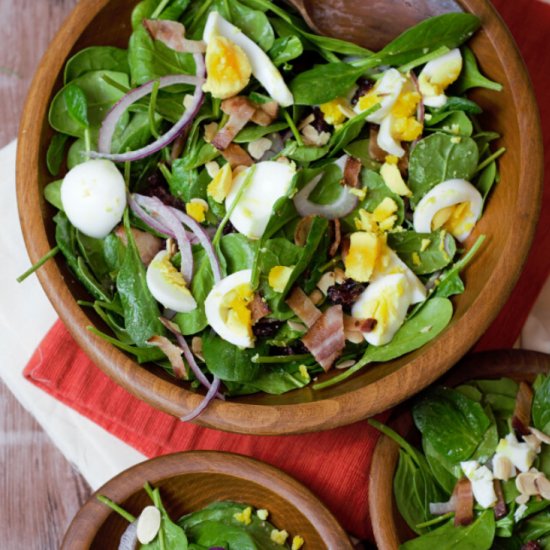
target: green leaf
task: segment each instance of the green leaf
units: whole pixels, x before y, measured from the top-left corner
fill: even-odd
[[[56,134],[53,136],[47,151],[46,160],[48,170],[52,176],[56,176],[59,174],[60,168],[64,158],[64,150],[69,136],[62,134]]]
[[[63,97],[68,114],[73,120],[75,122],[85,129],[89,127],[87,99],[82,89],[75,84],[71,83],[64,88],[63,93]]]
[[[466,113],[475,114],[481,114],[483,110],[478,104],[471,100],[467,98],[463,97],[452,96],[447,99],[445,104],[441,107],[437,109],[432,109],[431,111],[434,115],[446,112],[457,111],[462,111]]]
[[[538,540],[550,534],[550,509],[547,509],[527,519],[526,521],[522,522],[518,533],[521,539],[525,542]]]
[[[433,549],[444,550],[490,550],[495,534],[495,522],[493,510],[489,509],[482,512],[474,522],[466,527],[454,527],[454,521],[452,520],[422,536],[408,541],[400,546],[400,550],[429,550]]]
[[[240,131],[234,139],[234,143],[249,143],[274,132],[279,132],[288,128],[288,123],[284,121],[280,121],[268,126],[263,126],[255,125],[249,126]]]
[[[93,46],[81,50],[68,60],[64,72],[64,82],[66,84],[88,72],[103,70],[129,74],[128,56],[127,51],[122,49],[109,46]]]
[[[227,264],[227,273],[230,274],[242,270],[249,269],[253,262],[256,251],[255,246],[245,235],[238,233],[231,233],[221,238],[220,247]]]
[[[496,91],[502,91],[502,85],[487,78],[480,73],[478,66],[477,61],[472,51],[467,47],[462,48],[463,60],[463,68],[460,77],[453,86],[453,91],[458,94],[462,94],[466,91],[472,88],[477,87],[487,88]]]
[[[433,388],[425,393],[419,402],[413,406],[413,417],[416,426],[422,434],[423,438],[429,441],[436,452],[455,463],[469,459],[479,445],[486,431],[490,425],[490,419],[479,404],[469,399],[459,392],[446,388]]]
[[[299,57],[303,52],[303,45],[300,39],[296,36],[285,36],[285,37],[276,38],[268,53],[275,66],[283,65]]]
[[[245,33],[250,38],[266,52],[270,50],[274,44],[275,37],[273,29],[266,15],[261,11],[252,9],[246,5],[236,0],[231,0],[229,6],[231,17],[241,31]]]
[[[405,231],[388,234],[388,243],[390,248],[394,250],[413,272],[419,275],[429,274],[442,269],[451,263],[456,251],[456,244],[454,238],[448,233],[444,231],[437,231],[426,234],[417,233],[414,231]]]
[[[546,433],[550,433],[550,375],[539,375],[539,381],[537,385],[533,400],[532,409],[532,415],[534,427]]]
[[[64,180],[57,180],[46,185],[44,189],[44,197],[47,201],[59,210],[64,211],[61,199],[61,186]]]
[[[467,114],[462,111],[449,111],[435,114],[428,120],[425,121],[426,131],[428,129],[450,134],[453,136],[465,136],[470,137],[473,132],[473,125]]]
[[[481,194],[484,200],[486,199],[490,192],[497,178],[497,166],[495,161],[492,161],[489,165],[485,167],[476,180],[475,185]]]
[[[347,144],[344,148],[344,152],[353,157],[359,159],[364,167],[378,173],[382,164],[372,159],[369,153],[369,139],[360,139]]]
[[[409,167],[409,186],[413,192],[413,199],[417,202],[436,185],[449,179],[460,178],[470,181],[476,170],[478,163],[478,148],[473,138],[465,137],[458,143],[453,143],[453,137],[447,134],[436,133],[419,141],[410,154]]]
[[[318,160],[325,156],[329,151],[329,146],[300,146],[294,141],[288,141],[285,146],[285,147],[281,152],[282,155],[300,163],[307,164]]]

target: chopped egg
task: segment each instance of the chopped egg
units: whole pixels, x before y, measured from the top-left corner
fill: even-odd
[[[247,186],[240,197],[230,216],[230,221],[237,230],[251,239],[259,239],[263,234],[266,228],[276,201],[288,191],[295,173],[295,166],[272,161],[263,161],[252,167],[242,171],[235,179],[226,201],[226,207],[228,211],[232,208],[241,188],[246,182]]]
[[[282,293],[284,290],[293,271],[294,266],[286,267],[288,266],[274,266],[270,271],[268,275],[268,284],[274,291]]]
[[[447,101],[447,97],[444,92],[449,85],[456,81],[459,76],[462,69],[462,57],[459,49],[456,48],[437,58],[428,62],[422,70],[418,78],[419,88],[426,106],[437,108],[442,107]]]
[[[256,513],[257,517],[261,520],[263,521],[267,520],[269,513],[267,509],[258,509]]]
[[[215,175],[207,187],[207,193],[215,202],[222,203],[230,192],[233,181],[233,177],[230,164],[226,163]]]
[[[146,283],[153,297],[165,307],[176,312],[188,312],[193,310],[197,307],[197,303],[189,290],[181,273],[175,268],[170,259],[170,254],[166,251],[159,251],[147,268],[146,277]]]
[[[423,124],[416,119],[417,107],[420,101],[421,97],[411,79],[408,78],[400,95],[391,110],[392,119],[391,122],[391,131],[393,138],[399,141],[413,141],[419,138],[423,129]]]
[[[382,277],[375,281],[370,283],[354,304],[351,311],[352,317],[360,319],[375,319],[376,323],[372,331],[363,333],[365,340],[370,344],[377,346],[383,345],[391,341],[398,329],[402,326],[411,302],[409,286],[405,275],[397,273]]]
[[[223,339],[237,346],[245,348],[254,347],[254,337],[252,331],[252,320],[249,305],[253,298],[253,292],[250,284],[251,270],[247,269],[233,273],[215,284],[205,300],[205,312],[208,322],[215,332]]]
[[[485,466],[480,466],[476,460],[462,462],[460,464],[462,469],[467,478],[471,481],[472,490],[474,497],[478,504],[484,508],[488,508],[494,506],[497,501],[497,497],[494,488],[492,471]]]
[[[245,508],[242,512],[235,513],[233,517],[237,521],[244,524],[245,525],[250,525],[252,521],[251,517],[252,513],[252,509],[250,506]]]
[[[385,184],[392,192],[401,196],[405,196],[409,197],[413,194],[404,181],[395,161],[397,161],[397,157],[388,156],[385,163],[381,166],[380,172]]]
[[[248,85],[252,72],[252,68],[247,56],[240,46],[223,36],[213,36],[208,43],[205,57],[207,73],[207,80],[203,86],[203,90],[210,93],[214,98],[226,99],[235,96]]]
[[[329,124],[335,126],[339,126],[345,121],[347,117],[345,113],[349,109],[348,102],[342,98],[338,98],[328,102],[320,105],[319,107],[323,115],[325,121]]]
[[[76,228],[87,236],[100,239],[105,237],[120,223],[126,204],[126,188],[124,178],[113,162],[109,160],[97,159],[99,160],[89,160],[76,166],[69,171],[64,178],[61,187],[61,201],[65,212],[70,221]]]
[[[309,383],[311,379],[311,378],[307,369],[306,365],[301,364],[299,367],[299,372],[304,381],[306,381],[306,383]]]
[[[202,39],[207,43],[207,57],[208,59],[208,50],[211,42],[222,37],[238,47],[245,55],[249,63],[252,75],[256,78],[274,100],[283,107],[288,107],[294,103],[293,97],[281,74],[267,55],[260,47],[238,28],[226,20],[217,11],[211,11],[207,19]],[[209,86],[210,76],[210,70],[207,59],[207,65],[208,75],[207,86]],[[221,73],[220,67],[217,72]]]
[[[469,236],[481,214],[483,205],[483,200],[478,190],[470,183],[462,179],[451,179],[437,185],[430,190],[419,202],[414,213],[413,222],[415,231],[419,233],[429,233],[436,229],[442,228],[449,232],[462,243]]]
[[[294,536],[292,540],[292,543],[291,550],[300,550],[304,544],[304,539],[300,536]]]
[[[380,124],[384,118],[390,111],[400,95],[403,86],[406,81],[405,77],[395,68],[391,68],[384,72],[382,77],[376,83],[371,90],[364,95],[360,97],[355,107],[355,111],[358,113],[362,112],[372,107],[380,102],[380,108],[373,113],[367,116],[367,121]]]
[[[514,467],[521,472],[527,472],[534,462],[537,455],[536,453],[527,443],[519,442],[513,433],[509,433],[505,438],[500,440],[496,449],[496,453],[508,458]]]
[[[187,214],[200,223],[204,222],[206,218],[205,214],[208,210],[208,203],[202,199],[198,198],[192,198],[186,205],[186,210]]]
[[[344,261],[346,277],[350,278],[358,282],[368,282],[370,279],[375,267],[377,259],[385,241],[385,236],[380,235],[370,232],[361,231],[350,234],[350,247]]]
[[[392,114],[388,114],[381,122],[377,138],[378,145],[383,151],[400,158],[405,155],[405,151],[401,146],[399,140],[395,139],[392,131],[392,127],[394,123],[394,118]]]
[[[288,537],[288,532],[285,530],[281,530],[273,529],[270,534],[270,537],[272,541],[279,545],[284,545]]]

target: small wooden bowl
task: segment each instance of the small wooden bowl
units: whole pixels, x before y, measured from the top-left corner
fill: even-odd
[[[369,507],[376,543],[379,550],[395,550],[404,542],[416,536],[410,529],[400,515],[395,502],[393,491],[393,481],[399,454],[399,446],[383,434],[379,439],[373,455],[369,483]],[[519,381],[533,381],[537,374],[550,372],[550,355],[524,350],[504,350],[500,351],[477,353],[464,358],[440,383],[452,387],[474,379],[488,379],[506,377]],[[408,404],[404,403],[390,420],[389,425],[406,439],[416,442],[419,434],[414,426]]]
[[[392,362],[374,365],[339,385],[320,391],[308,387],[280,396],[261,394],[212,403],[196,422],[201,425],[234,432],[262,434],[286,434],[328,429],[352,423],[391,407],[424,388],[444,373],[469,350],[494,319],[510,293],[526,258],[537,221],[542,187],[542,141],[536,105],[524,65],[509,32],[488,0],[462,0],[463,6],[480,17],[483,26],[471,43],[485,74],[505,85],[501,94],[479,89],[471,96],[484,108],[483,123],[485,128],[497,131],[503,135],[500,145],[507,146],[507,152],[499,162],[501,180],[492,194],[484,215],[467,244],[471,244],[482,233],[488,237],[482,250],[465,272],[466,292],[454,299],[455,314],[449,327],[434,341],[413,353]],[[43,59],[30,90],[20,128],[17,168],[18,201],[23,232],[31,261],[35,262],[54,246],[53,210],[43,199],[43,188],[50,180],[45,164],[46,152],[52,133],[47,121],[47,112],[51,99],[62,83],[62,69],[67,58],[83,47],[106,44],[125,47],[130,33],[130,13],[137,0],[82,0],[57,35]],[[78,343],[99,368],[133,394],[160,410],[180,418],[199,404],[202,396],[183,387],[159,369],[139,366],[134,360],[87,330],[90,324],[106,330],[100,319],[88,310],[81,309],[75,301],[88,298],[59,255],[39,270],[38,276],[50,300]],[[362,26],[351,24],[331,28],[336,37],[348,38]],[[338,1],[339,9],[354,11],[355,1]]]
[[[197,511],[214,502],[228,500],[249,504],[258,509],[268,509],[270,522],[278,529],[286,529],[291,536],[300,535],[305,541],[304,548],[324,550],[353,550],[347,535],[329,510],[305,487],[284,473],[266,464],[237,454],[209,451],[192,451],[167,455],[146,461],[123,472],[108,482],[91,496],[72,521],[62,543],[62,550],[116,550],[121,536],[129,523],[96,499],[97,494],[106,496],[137,517],[143,508],[151,503],[142,487],[147,482],[160,489],[162,500],[171,518],[175,521],[186,513]]]

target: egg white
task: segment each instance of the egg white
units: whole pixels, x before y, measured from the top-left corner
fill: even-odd
[[[426,93],[427,91],[422,84],[424,77],[432,78],[436,76],[443,75],[447,72],[455,67],[462,67],[462,57],[460,49],[456,48],[439,57],[428,62],[421,71],[418,78],[421,93],[422,93],[424,104],[429,107],[435,108],[439,108],[446,104],[448,98],[445,93],[436,94]],[[457,79],[451,78],[446,87]]]
[[[470,183],[462,179],[452,179],[441,183],[432,188],[419,202],[414,212],[413,223],[415,231],[419,233],[430,233],[432,230],[432,221],[437,212],[444,208],[456,205],[465,202],[469,202],[471,215],[466,221],[471,224],[471,228],[454,237],[461,242],[465,241],[471,233],[475,224],[481,215],[483,206],[483,198],[477,189]]]
[[[399,141],[395,140],[392,134],[391,129],[393,121],[393,116],[389,113],[381,122],[377,138],[378,146],[389,154],[401,158],[405,153],[404,149],[401,146]]]
[[[248,185],[236,205],[229,219],[235,228],[241,233],[254,240],[261,238],[266,228],[272,213],[273,206],[278,199],[287,193],[295,173],[294,165],[273,161],[266,161],[257,163],[258,164],[241,172],[235,179],[226,200],[226,209],[230,210],[237,198],[239,191],[248,178],[250,171],[254,170]]]
[[[250,283],[252,272],[251,268],[233,273],[220,281],[212,288],[205,301],[205,313],[209,324],[216,333],[223,339],[239,347],[246,348],[254,347],[254,342],[250,335],[244,331],[237,333],[229,327],[223,319],[222,310],[223,308],[222,303],[225,296],[232,290],[241,285]]]
[[[126,204],[126,188],[124,178],[113,162],[109,160],[98,159],[96,160],[89,160],[76,166],[69,171],[64,178],[61,187],[61,201],[65,212],[71,223],[85,235],[95,238],[105,238],[121,220]]]
[[[221,35],[235,43],[244,51],[248,58],[252,68],[252,73],[267,91],[271,98],[283,107],[288,107],[294,103],[294,99],[281,74],[264,51],[238,28],[225,19],[217,11],[211,11],[207,19],[203,35],[203,40],[208,44],[212,37],[217,35]]]

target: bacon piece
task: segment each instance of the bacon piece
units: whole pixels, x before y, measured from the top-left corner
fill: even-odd
[[[222,111],[229,115],[229,119],[225,125],[219,130],[211,142],[218,150],[222,151],[227,148],[236,136],[252,118],[256,110],[256,106],[246,98],[241,96],[237,96],[232,98],[224,100],[221,105]]]
[[[465,526],[471,524],[474,518],[474,513],[473,509],[474,505],[474,499],[472,487],[470,480],[465,477],[458,480],[453,491],[453,496],[455,499],[455,511],[454,526]]]
[[[231,142],[228,147],[221,152],[222,155],[229,164],[234,168],[238,166],[252,166],[254,163],[253,159],[250,156],[244,149],[237,144]]]
[[[503,493],[503,492],[500,480],[494,479],[493,481],[495,493],[497,497],[497,502],[494,508],[495,519],[500,519],[507,515],[507,508]]]
[[[311,227],[313,219],[313,216],[306,216],[299,221],[295,229],[294,236],[294,240],[296,245],[301,247],[305,246]]]
[[[339,219],[332,220],[334,227],[334,239],[330,247],[329,252],[329,257],[334,257],[336,254],[340,245],[341,239],[341,225]]]
[[[167,338],[163,336],[156,336],[156,335],[147,340],[148,344],[155,346],[161,349],[166,356],[167,356],[174,371],[175,376],[180,379],[187,380],[188,376],[182,357],[183,350],[181,348],[174,344]]]
[[[349,155],[346,160],[344,171],[344,183],[350,187],[355,188],[359,187],[359,178],[362,167],[361,161]]]
[[[341,354],[345,346],[344,322],[343,315],[342,306],[338,305],[329,307],[315,323],[301,340],[324,370],[327,371],[331,368],[336,360]]]
[[[374,126],[371,126],[369,136],[369,156],[374,160],[381,163],[385,162],[386,156],[389,154],[378,146],[378,128]]]
[[[141,259],[144,264],[147,265],[151,262],[156,255],[163,247],[163,243],[161,239],[150,234],[150,233],[133,228],[131,228],[132,234]],[[126,233],[124,227],[121,225],[115,229],[115,234],[126,247],[128,243]]]
[[[265,301],[260,294],[256,292],[252,300],[249,305],[251,312],[251,317],[253,325],[266,316],[271,312]]]
[[[530,385],[522,380],[519,385],[519,389],[516,398],[515,407],[512,422],[512,426],[518,436],[528,435],[530,434],[529,427],[531,419],[531,412],[533,397],[533,391]]]
[[[311,328],[322,315],[319,309],[314,304],[301,288],[295,287],[291,294],[287,299],[286,302],[292,310],[308,328]]]
[[[153,39],[158,40],[162,42],[171,49],[179,52],[196,53],[202,53],[206,51],[206,42],[190,40],[185,39],[185,27],[179,22],[167,20],[144,20],[143,25]]]

